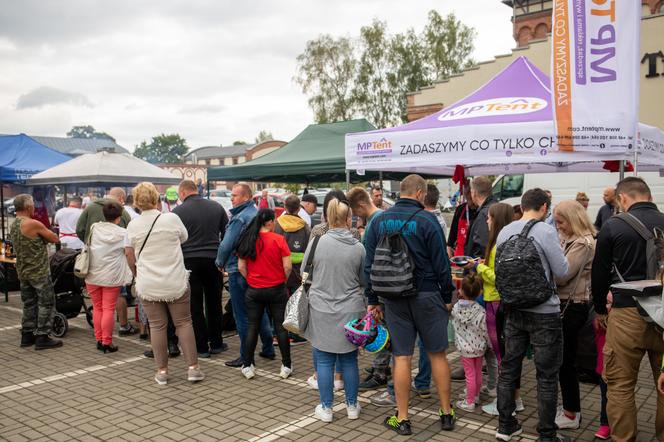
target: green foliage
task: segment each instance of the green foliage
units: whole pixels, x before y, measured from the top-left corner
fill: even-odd
[[[73,126],[72,128],[66,135],[71,138],[85,138],[89,139],[93,138],[98,139],[107,139],[115,142],[115,138],[104,132],[99,132],[95,131],[94,127],[90,125],[84,125],[82,126]]]
[[[269,141],[274,139],[272,133],[266,130],[261,130],[255,139],[255,144],[258,144],[267,141]]]
[[[244,145],[249,144],[246,142],[241,140],[237,140],[233,142],[233,146]]]
[[[473,49],[475,31],[462,23],[452,14],[443,17],[437,11],[429,11],[427,24],[419,35],[412,28],[403,33],[390,35],[385,22],[375,19],[370,25],[362,27],[358,38],[341,37],[336,39],[328,35],[322,35],[306,44],[305,51],[297,57],[298,68],[295,80],[309,97],[309,104],[314,113],[315,122],[320,123],[348,120],[362,115],[378,127],[386,127],[406,122],[406,94],[456,73],[474,63],[469,57]]]
[[[160,163],[179,163],[189,150],[186,140],[178,134],[171,134],[167,135],[163,134],[153,137],[150,143],[143,141],[140,145],[135,147],[134,156],[145,160],[153,164]]]

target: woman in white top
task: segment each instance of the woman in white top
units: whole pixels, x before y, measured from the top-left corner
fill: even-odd
[[[93,304],[93,320],[95,336],[97,341],[97,349],[105,353],[118,351],[118,347],[112,344],[112,337],[115,321],[115,309],[121,287],[130,283],[132,278],[132,274],[127,262],[124,251],[124,239],[127,231],[119,225],[123,209],[119,203],[113,201],[105,204],[102,210],[106,222],[100,222],[93,224],[89,239],[89,249],[90,257],[88,274],[85,279],[87,289]]]
[[[204,380],[204,375],[198,365],[197,352],[191,318],[190,305],[189,275],[184,266],[181,244],[187,240],[188,236],[187,230],[178,216],[171,213],[159,213],[159,194],[152,183],[142,182],[132,190],[135,205],[141,210],[141,215],[130,223],[127,230],[128,234],[127,258],[135,274],[135,294],[142,302],[150,324],[151,339],[157,370],[155,381],[161,385],[166,385],[168,380],[167,326],[169,312],[174,324],[181,348],[188,366],[187,379],[192,382]]]

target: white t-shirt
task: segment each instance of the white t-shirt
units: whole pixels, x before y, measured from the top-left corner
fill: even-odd
[[[140,215],[135,211],[133,207],[129,206],[124,206],[124,210],[130,215],[130,217],[132,220],[139,217]]]
[[[76,227],[82,212],[81,208],[67,207],[58,210],[55,215],[54,221],[59,227],[60,237],[60,241],[65,247],[73,249],[79,249],[83,248],[84,244],[76,235]]]

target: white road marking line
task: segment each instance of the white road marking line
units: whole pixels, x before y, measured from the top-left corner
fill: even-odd
[[[21,327],[20,323],[19,325],[16,325],[4,327],[0,328],[0,332],[10,330],[20,329]]]

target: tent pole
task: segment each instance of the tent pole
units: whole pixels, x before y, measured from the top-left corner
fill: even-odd
[[[3,181],[0,176],[0,207],[1,216],[2,228],[1,226],[2,240],[4,243],[5,239],[5,218],[4,195],[4,181]],[[0,169],[0,174],[1,176],[1,167]]]
[[[622,181],[625,177],[625,160],[621,160],[619,164],[619,180]]]
[[[346,191],[348,192],[350,188],[350,171],[348,170],[346,170]]]
[[[638,176],[638,152],[639,151],[635,150],[634,155],[634,176]]]

